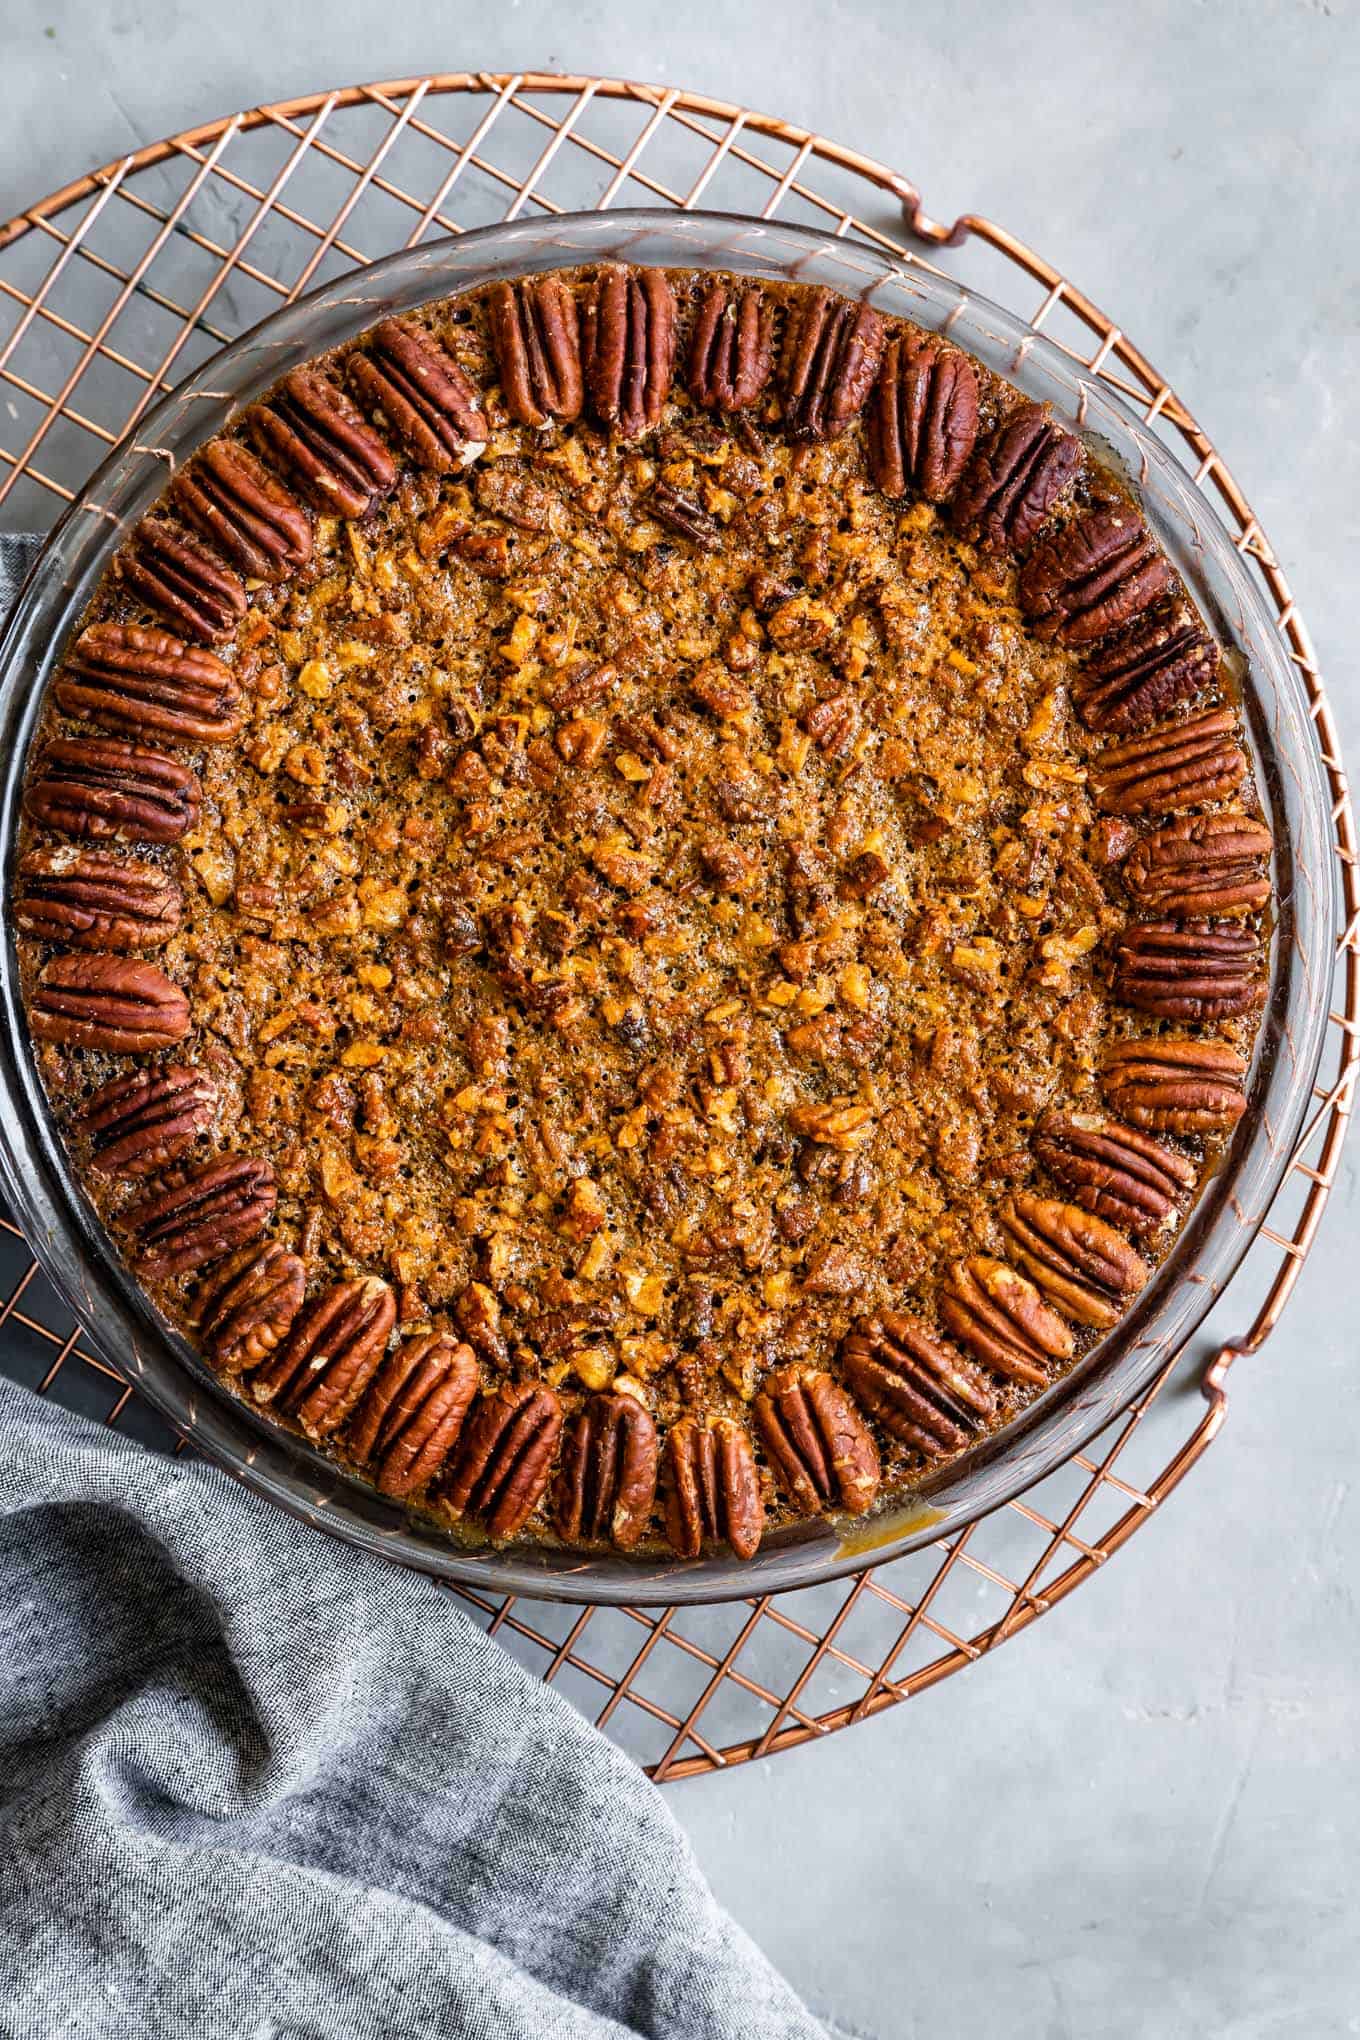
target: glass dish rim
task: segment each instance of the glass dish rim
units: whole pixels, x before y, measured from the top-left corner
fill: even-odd
[[[1287,846],[1303,876],[1311,869],[1296,840],[1311,820],[1323,854],[1313,859],[1304,915],[1291,882],[1273,950],[1271,1013],[1263,1020],[1249,1110],[1228,1157],[1142,1299],[1100,1343],[1035,1404],[866,1524],[818,1521],[769,1541],[751,1561],[644,1559],[527,1545],[471,1548],[404,1518],[383,1497],[222,1389],[185,1341],[164,1328],[92,1215],[65,1156],[36,1076],[18,993],[11,917],[0,957],[0,1173],[37,1259],[71,1306],[94,1347],[209,1456],[276,1505],[365,1549],[481,1591],[599,1603],[699,1603],[818,1585],[954,1532],[1033,1485],[1118,1415],[1197,1329],[1248,1251],[1286,1173],[1324,1045],[1327,1001],[1299,999],[1300,981],[1335,926],[1334,875],[1319,825],[1328,805],[1304,690],[1257,589],[1214,509],[1133,410],[1054,344],[980,293],[857,241],[738,215],[635,208],[498,224],[400,252],[325,284],[251,328],[168,393],[94,475],[44,542],[0,642],[0,724],[7,742],[0,811],[7,894],[12,882],[18,798],[39,698],[58,651],[114,550],[176,464],[289,367],[365,330],[386,314],[474,287],[494,275],[535,273],[603,259],[651,259],[678,268],[724,268],[803,282],[821,263],[863,275],[862,296],[901,292],[942,319],[924,317],[978,352],[977,321],[1016,358],[1001,370],[1022,388],[1042,369],[1077,400],[1075,425],[1090,439],[1093,415],[1137,448],[1140,496],[1152,475],[1166,487],[1233,588],[1243,637],[1254,624],[1270,671],[1270,698],[1252,675],[1241,705],[1259,776],[1282,760],[1299,785],[1300,817]],[[1246,1217],[1232,1211],[1234,1193],[1259,1145],[1267,1103],[1272,1106],[1273,1154],[1257,1172],[1257,1196]],[[1138,1341],[1155,1305],[1193,1287],[1199,1292],[1177,1321],[1175,1341]],[[672,245],[665,254],[630,255],[653,237]],[[1289,1045],[1294,1073],[1281,1087],[1281,1041]],[[399,303],[376,294],[397,284],[413,291]],[[1303,739],[1286,759],[1281,733]],[[1240,635],[1218,614],[1219,635]]]

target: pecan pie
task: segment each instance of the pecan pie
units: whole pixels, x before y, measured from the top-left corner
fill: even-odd
[[[72,1157],[105,1223],[163,1313],[232,1391],[451,1536],[743,1558],[802,1516],[863,1517],[1009,1420],[1122,1319],[1155,1271],[1240,1117],[1267,971],[1272,854],[1216,643],[1128,492],[1059,421],[947,341],[818,288],[610,267],[524,279],[402,316],[287,376],[193,458],[127,543],[58,666],[31,761],[12,904],[35,1054]]]

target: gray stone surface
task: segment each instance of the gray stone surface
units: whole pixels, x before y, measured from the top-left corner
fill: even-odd
[[[1177,1498],[1108,1570],[1052,1616],[966,1675],[829,1743],[673,1791],[718,1891],[814,2004],[851,2032],[889,2036],[1317,2039],[1360,2031],[1355,1865],[1360,1858],[1357,1569],[1356,1150],[1283,1329],[1261,1358],[1237,1369],[1226,1433]],[[198,117],[329,83],[456,66],[590,68],[672,80],[783,112],[902,166],[938,215],[986,210],[1037,244],[1119,317],[1198,411],[1250,491],[1311,621],[1352,757],[1360,756],[1353,617],[1360,372],[1355,324],[1359,22],[1349,0],[1134,0],[1123,8],[845,0],[705,9],[597,0],[570,9],[530,0],[483,12],[419,0],[385,11],[351,0],[287,9],[270,0],[146,6],[131,0],[6,0],[0,215],[101,160]]]

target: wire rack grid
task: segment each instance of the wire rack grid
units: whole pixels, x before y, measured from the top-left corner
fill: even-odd
[[[1360,1053],[1360,894],[1353,819],[1332,716],[1307,630],[1267,538],[1230,470],[1174,391],[1113,322],[1044,259],[993,222],[969,215],[946,227],[926,215],[916,188],[888,167],[777,119],[677,89],[582,76],[453,74],[335,90],[235,114],[147,147],[79,179],[0,226],[0,521],[9,530],[44,529],[110,450],[176,380],[269,312],[331,276],[423,239],[521,216],[639,204],[750,213],[862,239],[904,261],[947,272],[1028,315],[1028,323],[1133,406],[1212,502],[1256,575],[1310,696],[1318,750],[1330,787],[1340,912],[1330,1025],[1314,1106],[1284,1184],[1231,1291],[1247,1330],[1200,1355],[1174,1355],[1152,1386],[1087,1449],[1012,1504],[937,1545],[814,1591],[695,1609],[576,1609],[510,1598],[463,1596],[488,1629],[545,1679],[554,1680],[659,1779],[709,1772],[805,1742],[873,1716],[985,1656],[1087,1581],[1161,1506],[1217,1435],[1226,1413],[1228,1368],[1270,1337],[1309,1253],[1335,1175]],[[182,1446],[109,1363],[90,1351],[12,1222],[0,1213],[0,1369],[167,1450]]]

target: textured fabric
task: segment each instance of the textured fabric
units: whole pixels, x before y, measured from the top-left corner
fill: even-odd
[[[0,2033],[7,2040],[181,2040],[366,2040],[572,2040],[629,2034],[720,2040],[815,2040],[820,2029],[714,1900],[658,1791],[563,1699],[531,1678],[438,1587],[298,1525],[208,1466],[168,1459],[0,1382]],[[22,567],[12,544],[0,544],[0,570]]]

